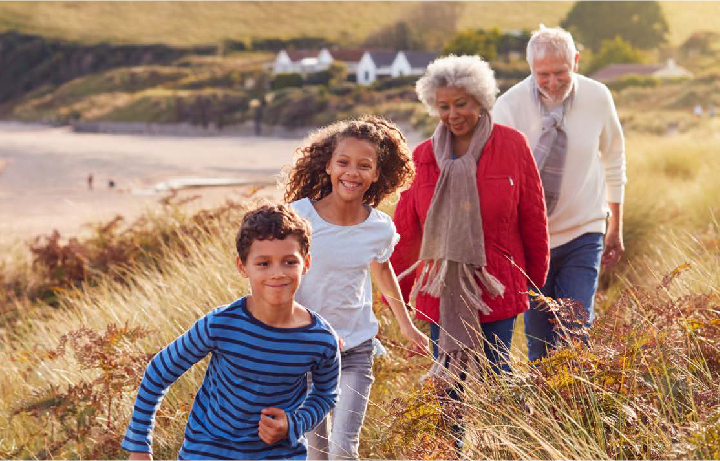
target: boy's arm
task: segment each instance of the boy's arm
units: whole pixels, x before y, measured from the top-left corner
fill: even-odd
[[[297,445],[298,441],[304,434],[317,426],[337,402],[339,390],[340,352],[336,343],[335,354],[323,360],[317,367],[312,370],[312,387],[301,407],[295,411],[287,413],[288,423],[288,438],[293,446]]]
[[[386,301],[390,306],[399,324],[401,332],[405,338],[413,344],[413,352],[423,354],[429,354],[429,341],[427,337],[415,327],[411,320],[403,301],[400,287],[397,278],[390,261],[380,262],[375,260],[371,262],[370,268],[372,276]]]
[[[154,418],[162,400],[169,387],[194,364],[203,359],[211,350],[211,343],[209,331],[209,314],[197,321],[188,331],[168,345],[151,360],[147,367],[140,385],[131,418],[122,443],[122,448],[132,453],[152,453],[152,430],[154,426]]]

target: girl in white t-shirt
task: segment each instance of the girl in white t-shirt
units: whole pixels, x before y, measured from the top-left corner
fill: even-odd
[[[373,312],[371,275],[393,311],[403,335],[411,344],[415,352],[428,354],[428,338],[413,325],[402,298],[396,276],[389,260],[399,236],[390,217],[375,208],[383,199],[414,178],[414,168],[404,136],[394,124],[380,117],[368,116],[355,120],[337,122],[312,133],[296,151],[296,160],[289,173],[285,197],[299,215],[309,220],[313,230],[310,250],[312,263],[296,294],[296,301],[321,314],[335,329],[344,343],[341,359],[341,391],[338,403],[332,414],[332,430],[328,432],[327,419],[308,436],[310,459],[341,459],[358,459],[359,436],[372,384],[373,340],[378,331],[378,323]]]

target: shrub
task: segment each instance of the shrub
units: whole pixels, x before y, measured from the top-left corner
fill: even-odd
[[[380,91],[396,88],[405,87],[413,87],[419,76],[415,75],[408,75],[394,78],[379,79],[372,84],[371,87],[373,90]]]
[[[39,351],[33,356],[20,356],[17,360],[28,363],[28,371],[66,355],[67,348],[71,350],[78,369],[89,372],[92,377],[63,387],[52,385],[36,390],[33,396],[18,404],[12,415],[35,419],[44,430],[42,434],[37,434],[33,441],[15,448],[14,456],[22,458],[50,459],[61,458],[92,459],[105,459],[122,455],[120,444],[124,430],[124,421],[117,408],[125,393],[131,393],[135,391],[152,354],[129,352],[138,341],[148,336],[153,331],[139,327],[109,325],[103,333],[86,328],[81,328],[63,335],[57,347],[52,350]]]
[[[303,84],[303,79],[301,74],[297,73],[287,72],[289,73],[278,73],[273,79],[271,83],[272,90],[277,90],[285,88],[301,87]]]
[[[622,79],[610,82],[606,85],[613,91],[620,91],[626,88],[633,87],[650,88],[658,86],[661,80],[656,77],[648,77],[637,75],[630,75]]]

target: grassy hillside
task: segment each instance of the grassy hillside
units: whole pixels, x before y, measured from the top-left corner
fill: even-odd
[[[0,2],[0,31],[10,30],[89,43],[99,42],[148,44],[153,43],[181,46],[215,43],[223,39],[248,39],[254,37],[272,37],[323,36],[349,45],[358,43],[384,26],[417,14],[422,7],[420,2],[172,2],[42,2]],[[459,2],[457,28],[496,27],[503,29],[534,28],[541,22],[551,25],[557,25],[572,5],[570,1],[552,2],[517,2],[497,1],[493,2]],[[708,30],[720,29],[716,2],[671,1],[662,3],[670,26],[670,43],[677,45],[701,25]]]
[[[4,2],[0,3],[0,31],[13,29],[23,32],[86,42],[109,41],[113,43],[161,43],[180,46],[214,43],[225,38],[246,39],[253,37],[272,37],[323,36],[344,42],[357,43],[383,26],[408,17],[419,8],[419,2]],[[540,19],[555,24],[567,10],[570,2],[470,2],[461,4],[459,16],[461,27],[535,27]]]

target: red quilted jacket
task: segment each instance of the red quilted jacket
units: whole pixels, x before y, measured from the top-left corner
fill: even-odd
[[[528,277],[539,287],[544,286],[549,264],[549,243],[544,196],[539,174],[526,139],[520,132],[506,126],[495,124],[477,167],[477,181],[482,217],[488,271],[505,285],[505,296],[492,299],[484,295],[483,299],[493,311],[487,315],[479,314],[480,323],[507,319],[528,309]],[[413,153],[416,170],[416,177],[410,188],[402,193],[394,214],[394,222],[401,237],[390,260],[396,273],[400,274],[417,261],[421,245],[422,233],[426,216],[440,172],[432,147],[432,141],[428,139],[419,145]],[[439,321],[439,299],[421,293],[416,300],[417,317],[423,320]],[[407,301],[416,276],[422,268],[400,280],[403,297]]]

